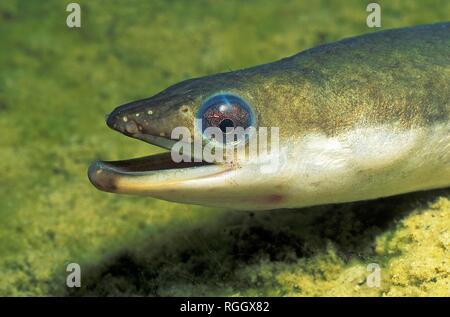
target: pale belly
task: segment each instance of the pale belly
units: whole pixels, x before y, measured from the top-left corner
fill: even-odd
[[[446,123],[433,126],[404,130],[388,126],[356,129],[333,138],[329,138],[319,135],[311,135],[300,141],[291,148],[285,168],[290,167],[283,172],[285,181],[281,182],[286,185],[286,196],[285,207],[296,207],[363,200],[389,196],[410,192],[450,186],[450,123]]]

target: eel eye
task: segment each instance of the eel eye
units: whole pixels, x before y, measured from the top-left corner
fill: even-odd
[[[220,129],[223,134],[223,143],[229,142],[230,138],[227,139],[226,135],[234,132],[236,128],[242,128],[244,130],[255,125],[255,117],[253,112],[249,105],[241,98],[237,96],[229,94],[219,94],[211,97],[204,102],[200,108],[197,115],[197,119],[201,120],[201,131],[203,135],[206,129],[211,127]]]

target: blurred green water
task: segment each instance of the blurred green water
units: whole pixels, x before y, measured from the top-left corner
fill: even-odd
[[[447,192],[411,199],[387,200],[379,212],[376,206],[359,204],[337,208],[337,214],[354,223],[354,228],[348,227],[335,216],[322,220],[323,232],[313,233],[317,215],[326,214],[327,208],[320,207],[302,212],[261,213],[253,214],[163,202],[149,198],[112,195],[96,191],[87,180],[86,170],[91,160],[125,158],[155,153],[158,149],[112,132],[105,126],[104,115],[120,104],[151,95],[183,79],[269,62],[322,43],[372,31],[365,25],[367,1],[78,1],[82,8],[82,29],[66,28],[66,1],[26,1],[2,0],[0,7],[0,295],[65,295],[65,266],[72,261],[87,269],[80,294],[221,295],[301,295],[344,294],[350,290],[336,288],[335,283],[349,286],[356,282],[341,279],[355,270],[358,282],[365,262],[375,259],[389,265],[392,255],[378,254],[372,245],[396,233],[396,221],[440,197],[438,218],[448,211]],[[450,20],[450,1],[382,1],[382,29]],[[381,290],[360,289],[352,295],[378,295],[391,291],[394,283]],[[416,287],[405,282],[399,289]],[[371,210],[381,217],[371,220]],[[427,293],[419,287],[416,294]]]

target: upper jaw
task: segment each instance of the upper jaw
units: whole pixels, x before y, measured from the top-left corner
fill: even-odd
[[[144,111],[149,102],[150,98],[135,101],[116,107],[106,118],[106,123],[109,128],[123,132],[125,129],[125,125],[128,121],[132,114],[135,114]]]
[[[165,149],[171,150],[174,144],[180,141],[177,140],[169,139],[165,137],[150,135],[151,134],[136,133],[130,136],[137,139],[138,139],[151,144],[154,145],[158,146]]]

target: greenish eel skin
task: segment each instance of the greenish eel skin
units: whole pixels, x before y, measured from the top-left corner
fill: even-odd
[[[118,107],[109,116],[107,122],[110,127],[128,136],[167,148],[175,142],[169,138],[174,127],[187,127],[193,136],[198,133],[194,123],[197,110],[207,98],[218,93],[228,92],[246,99],[256,114],[257,127],[279,127],[280,148],[277,153],[278,169],[272,173],[261,173],[262,160],[239,159],[230,164],[182,164],[170,167],[169,154],[124,161],[112,162],[95,161],[88,170],[89,178],[97,188],[110,192],[147,195],[171,201],[248,210],[289,208],[372,199],[410,192],[450,186],[450,23],[439,23],[367,34],[316,47],[275,62],[245,69],[188,80],[172,86],[152,97]]]

